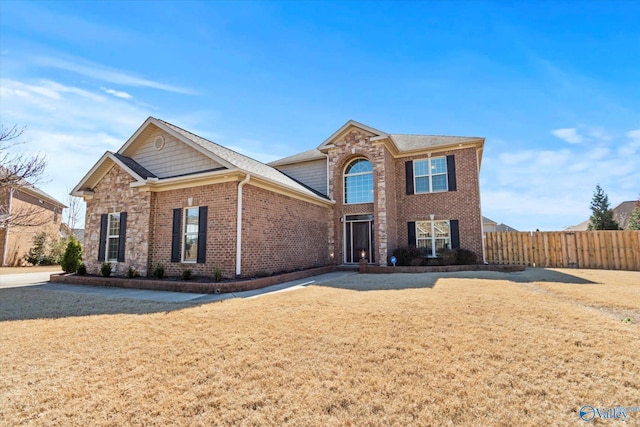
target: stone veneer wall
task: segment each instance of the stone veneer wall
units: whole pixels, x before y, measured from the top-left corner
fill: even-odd
[[[332,208],[320,206],[253,186],[250,181],[243,189],[242,271],[242,276],[249,277],[256,274],[260,275],[328,265],[331,261],[329,256],[328,233],[326,219]]]
[[[423,159],[427,156],[404,157],[395,160],[395,174],[397,207],[398,247],[406,246],[408,242],[407,225],[408,221],[430,220],[430,214],[434,214],[436,220],[448,220],[455,219],[459,220],[460,246],[473,251],[477,254],[479,260],[482,260],[482,238],[479,184],[479,179],[477,167],[477,154],[475,148],[462,149],[433,153],[432,157],[455,155],[457,191],[453,191],[410,195],[406,195],[405,182],[405,161]]]
[[[85,236],[83,248],[83,260],[89,273],[95,274],[99,273],[102,260],[98,260],[101,214],[105,214],[117,212],[127,212],[127,219],[125,253],[125,262],[113,262],[113,275],[125,275],[129,267],[135,268],[142,276],[147,274],[147,261],[149,246],[149,228],[151,193],[138,190],[128,185],[134,181],[132,177],[115,164],[94,189],[94,197],[86,203],[85,230]]]
[[[387,206],[386,201],[387,195],[385,177],[385,148],[381,146],[372,146],[369,140],[370,135],[354,129],[345,135],[341,140],[334,142],[335,148],[329,149],[329,193],[331,198],[335,200],[334,213],[330,226],[330,239],[333,243],[336,263],[342,263],[344,259],[344,225],[340,220],[342,216],[354,214],[374,214],[374,235],[375,263],[386,265],[386,249],[388,245],[388,236],[384,226],[387,222]],[[374,202],[361,204],[344,204],[344,178],[343,173],[346,166],[351,160],[361,157],[367,158],[373,164],[374,186]]]

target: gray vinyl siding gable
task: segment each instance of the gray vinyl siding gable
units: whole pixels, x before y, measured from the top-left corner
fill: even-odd
[[[158,177],[163,178],[209,170],[223,166],[221,164],[213,160],[170,135],[163,132],[156,132],[149,137],[136,151],[131,158]],[[154,143],[156,137],[160,135],[164,137],[164,146],[159,150],[155,148]]]
[[[278,166],[274,167],[294,179],[301,182],[306,185],[323,194],[327,194],[327,168],[325,159],[317,160],[293,164]]]

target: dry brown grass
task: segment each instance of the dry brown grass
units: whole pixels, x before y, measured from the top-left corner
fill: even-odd
[[[603,272],[564,270],[564,274],[582,277],[597,284],[516,283],[507,279],[439,278],[433,288],[378,291],[360,291],[316,286],[301,290],[246,300],[239,299],[170,311],[175,305],[141,305],[141,314],[99,314],[78,316],[74,308],[81,300],[66,308],[73,317],[62,317],[58,312],[47,319],[0,322],[0,424],[50,425],[581,425],[577,411],[584,404],[640,406],[640,317],[631,325],[589,308],[591,301],[619,308],[616,298],[601,299],[601,290],[638,296],[640,273]],[[640,425],[640,413],[630,415],[626,425]],[[97,302],[86,297],[91,308]],[[97,304],[94,313],[104,313]],[[38,297],[46,301],[46,291]],[[35,316],[25,312],[25,320]]]

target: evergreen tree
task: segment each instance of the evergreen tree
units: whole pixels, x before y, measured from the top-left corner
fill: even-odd
[[[82,248],[80,243],[72,236],[70,236],[65,252],[60,263],[63,270],[67,273],[75,273],[80,265],[82,261]]]
[[[607,195],[598,183],[594,192],[593,198],[590,205],[590,208],[593,212],[589,220],[588,230],[619,230],[620,228],[617,222],[613,218],[613,211],[610,207]]]

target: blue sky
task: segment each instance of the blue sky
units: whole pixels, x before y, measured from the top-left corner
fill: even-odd
[[[43,189],[61,201],[106,150],[116,151],[150,114],[265,162],[316,147],[350,118],[387,132],[486,137],[481,176],[483,215],[521,230],[559,230],[587,219],[594,188],[600,182],[613,205],[638,198],[640,188],[640,1],[426,2],[345,1],[341,2],[289,1],[232,2],[108,1],[36,2],[5,0],[0,5],[0,118],[5,125],[27,125],[22,150],[47,153],[49,164]]]

